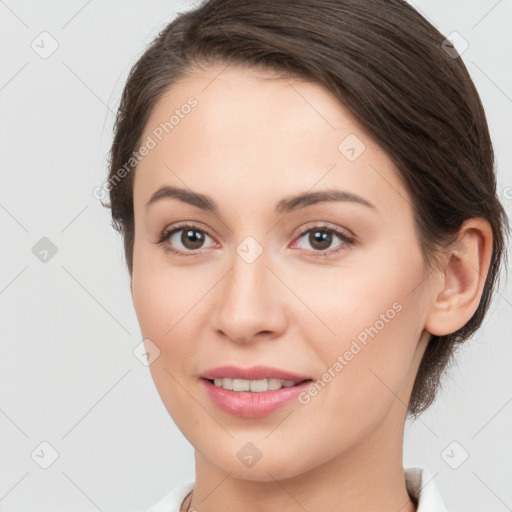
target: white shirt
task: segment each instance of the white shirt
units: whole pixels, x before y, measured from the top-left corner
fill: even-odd
[[[406,488],[410,495],[415,497],[418,503],[416,512],[448,512],[439,493],[431,474],[427,469],[414,467],[405,469]],[[155,504],[144,510],[144,512],[179,512],[181,505],[186,497],[194,487],[194,482],[187,482],[180,485],[162,498]]]

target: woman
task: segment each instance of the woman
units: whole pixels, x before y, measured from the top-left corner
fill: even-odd
[[[179,16],[163,30],[131,70],[120,104],[110,159],[109,192],[114,227],[122,233],[133,299],[153,378],[166,409],[195,450],[196,478],[166,495],[148,511],[291,510],[445,511],[445,506],[426,469],[402,467],[402,448],[406,415],[417,416],[433,402],[442,375],[455,350],[479,328],[489,306],[500,269],[509,222],[496,194],[493,152],[483,108],[463,62],[447,39],[406,3],[399,0],[254,1],[213,0]]]

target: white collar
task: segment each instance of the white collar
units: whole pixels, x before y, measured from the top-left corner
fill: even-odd
[[[415,497],[418,503],[416,512],[448,512],[439,492],[432,476],[428,470],[424,468],[415,467],[405,468],[406,487],[409,494]]]
[[[448,512],[441,497],[431,474],[427,469],[415,467],[405,468],[406,487],[409,494],[417,500],[417,508],[416,512]],[[194,481],[189,481],[179,485],[156,503],[150,507],[144,510],[144,512],[179,512],[182,502],[194,487]]]

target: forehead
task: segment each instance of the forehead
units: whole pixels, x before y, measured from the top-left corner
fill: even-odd
[[[328,91],[319,84],[235,66],[220,66],[197,71],[173,84],[155,106],[145,127],[142,141],[153,140],[154,146],[138,164],[134,184],[135,202],[146,200],[164,182],[206,193],[215,190],[244,195],[302,192],[317,187],[341,187],[373,199],[387,209],[406,195],[389,158],[358,123],[352,114]]]

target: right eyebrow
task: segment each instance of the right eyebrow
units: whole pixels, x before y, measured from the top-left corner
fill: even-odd
[[[158,201],[167,198],[174,198],[192,205],[204,210],[209,211],[213,213],[217,213],[218,209],[215,203],[212,199],[205,195],[177,187],[167,186],[163,186],[154,193],[146,204],[146,208]]]

